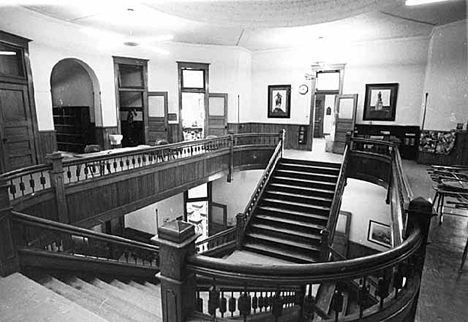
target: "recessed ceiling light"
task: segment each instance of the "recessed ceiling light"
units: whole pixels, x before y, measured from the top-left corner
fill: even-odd
[[[406,0],[406,3],[404,3],[408,6],[414,6],[428,4],[440,2],[445,2],[450,0]]]

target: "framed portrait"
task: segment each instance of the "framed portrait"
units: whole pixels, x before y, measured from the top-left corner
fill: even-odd
[[[396,105],[398,89],[398,83],[389,83],[387,84],[366,84],[366,89],[364,107],[363,120],[390,121],[394,121],[396,113]]]
[[[268,118],[290,118],[291,93],[291,85],[268,85]]]
[[[388,225],[383,224],[372,220],[369,221],[368,235],[368,239],[369,241],[380,245],[386,247],[390,248],[392,246],[391,227]]]

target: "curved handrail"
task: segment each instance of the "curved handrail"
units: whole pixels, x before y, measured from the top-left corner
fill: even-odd
[[[402,244],[388,251],[368,256],[336,262],[325,262],[310,264],[295,264],[269,265],[238,263],[234,263],[228,262],[222,259],[208,257],[201,255],[194,255],[188,258],[188,263],[187,267],[190,271],[204,275],[212,276],[218,279],[225,279],[249,285],[269,285],[273,286],[286,283],[291,284],[299,284],[329,281],[333,281],[360,277],[390,267],[392,267],[408,258],[418,250],[422,243],[422,237],[420,229],[416,228]]]
[[[23,168],[10,171],[0,175],[3,179],[8,180],[12,179],[12,178],[20,176],[24,176],[42,171],[48,171],[52,169],[52,165],[50,164],[38,164],[40,165],[35,165]]]

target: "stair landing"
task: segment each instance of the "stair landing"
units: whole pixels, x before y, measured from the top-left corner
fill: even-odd
[[[234,263],[243,263],[254,264],[269,265],[273,265],[292,264],[293,262],[288,261],[277,258],[275,258],[260,254],[243,250],[236,250],[230,255],[226,259],[227,262]]]
[[[7,277],[0,279],[0,316],[2,321],[17,322],[31,322],[36,321],[61,322],[65,321],[70,322],[79,322],[83,321],[92,322],[107,322],[106,320],[61,296],[19,273],[15,273]]]

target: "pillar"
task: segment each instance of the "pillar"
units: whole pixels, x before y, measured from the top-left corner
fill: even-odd
[[[161,285],[161,298],[163,322],[184,322],[192,313],[196,307],[196,288],[195,275],[186,269],[186,258],[195,254],[195,241],[199,235],[195,234],[194,225],[188,223],[183,221],[174,220],[158,228],[158,237],[156,241],[160,248],[159,259],[160,257],[160,273],[156,276],[160,279]]]
[[[63,162],[63,157],[60,152],[55,152],[47,157],[52,166],[52,170],[49,171],[51,186],[54,187],[56,200],[57,209],[58,217],[58,221],[62,223],[68,224],[70,223],[67,203],[66,196],[64,178]]]

